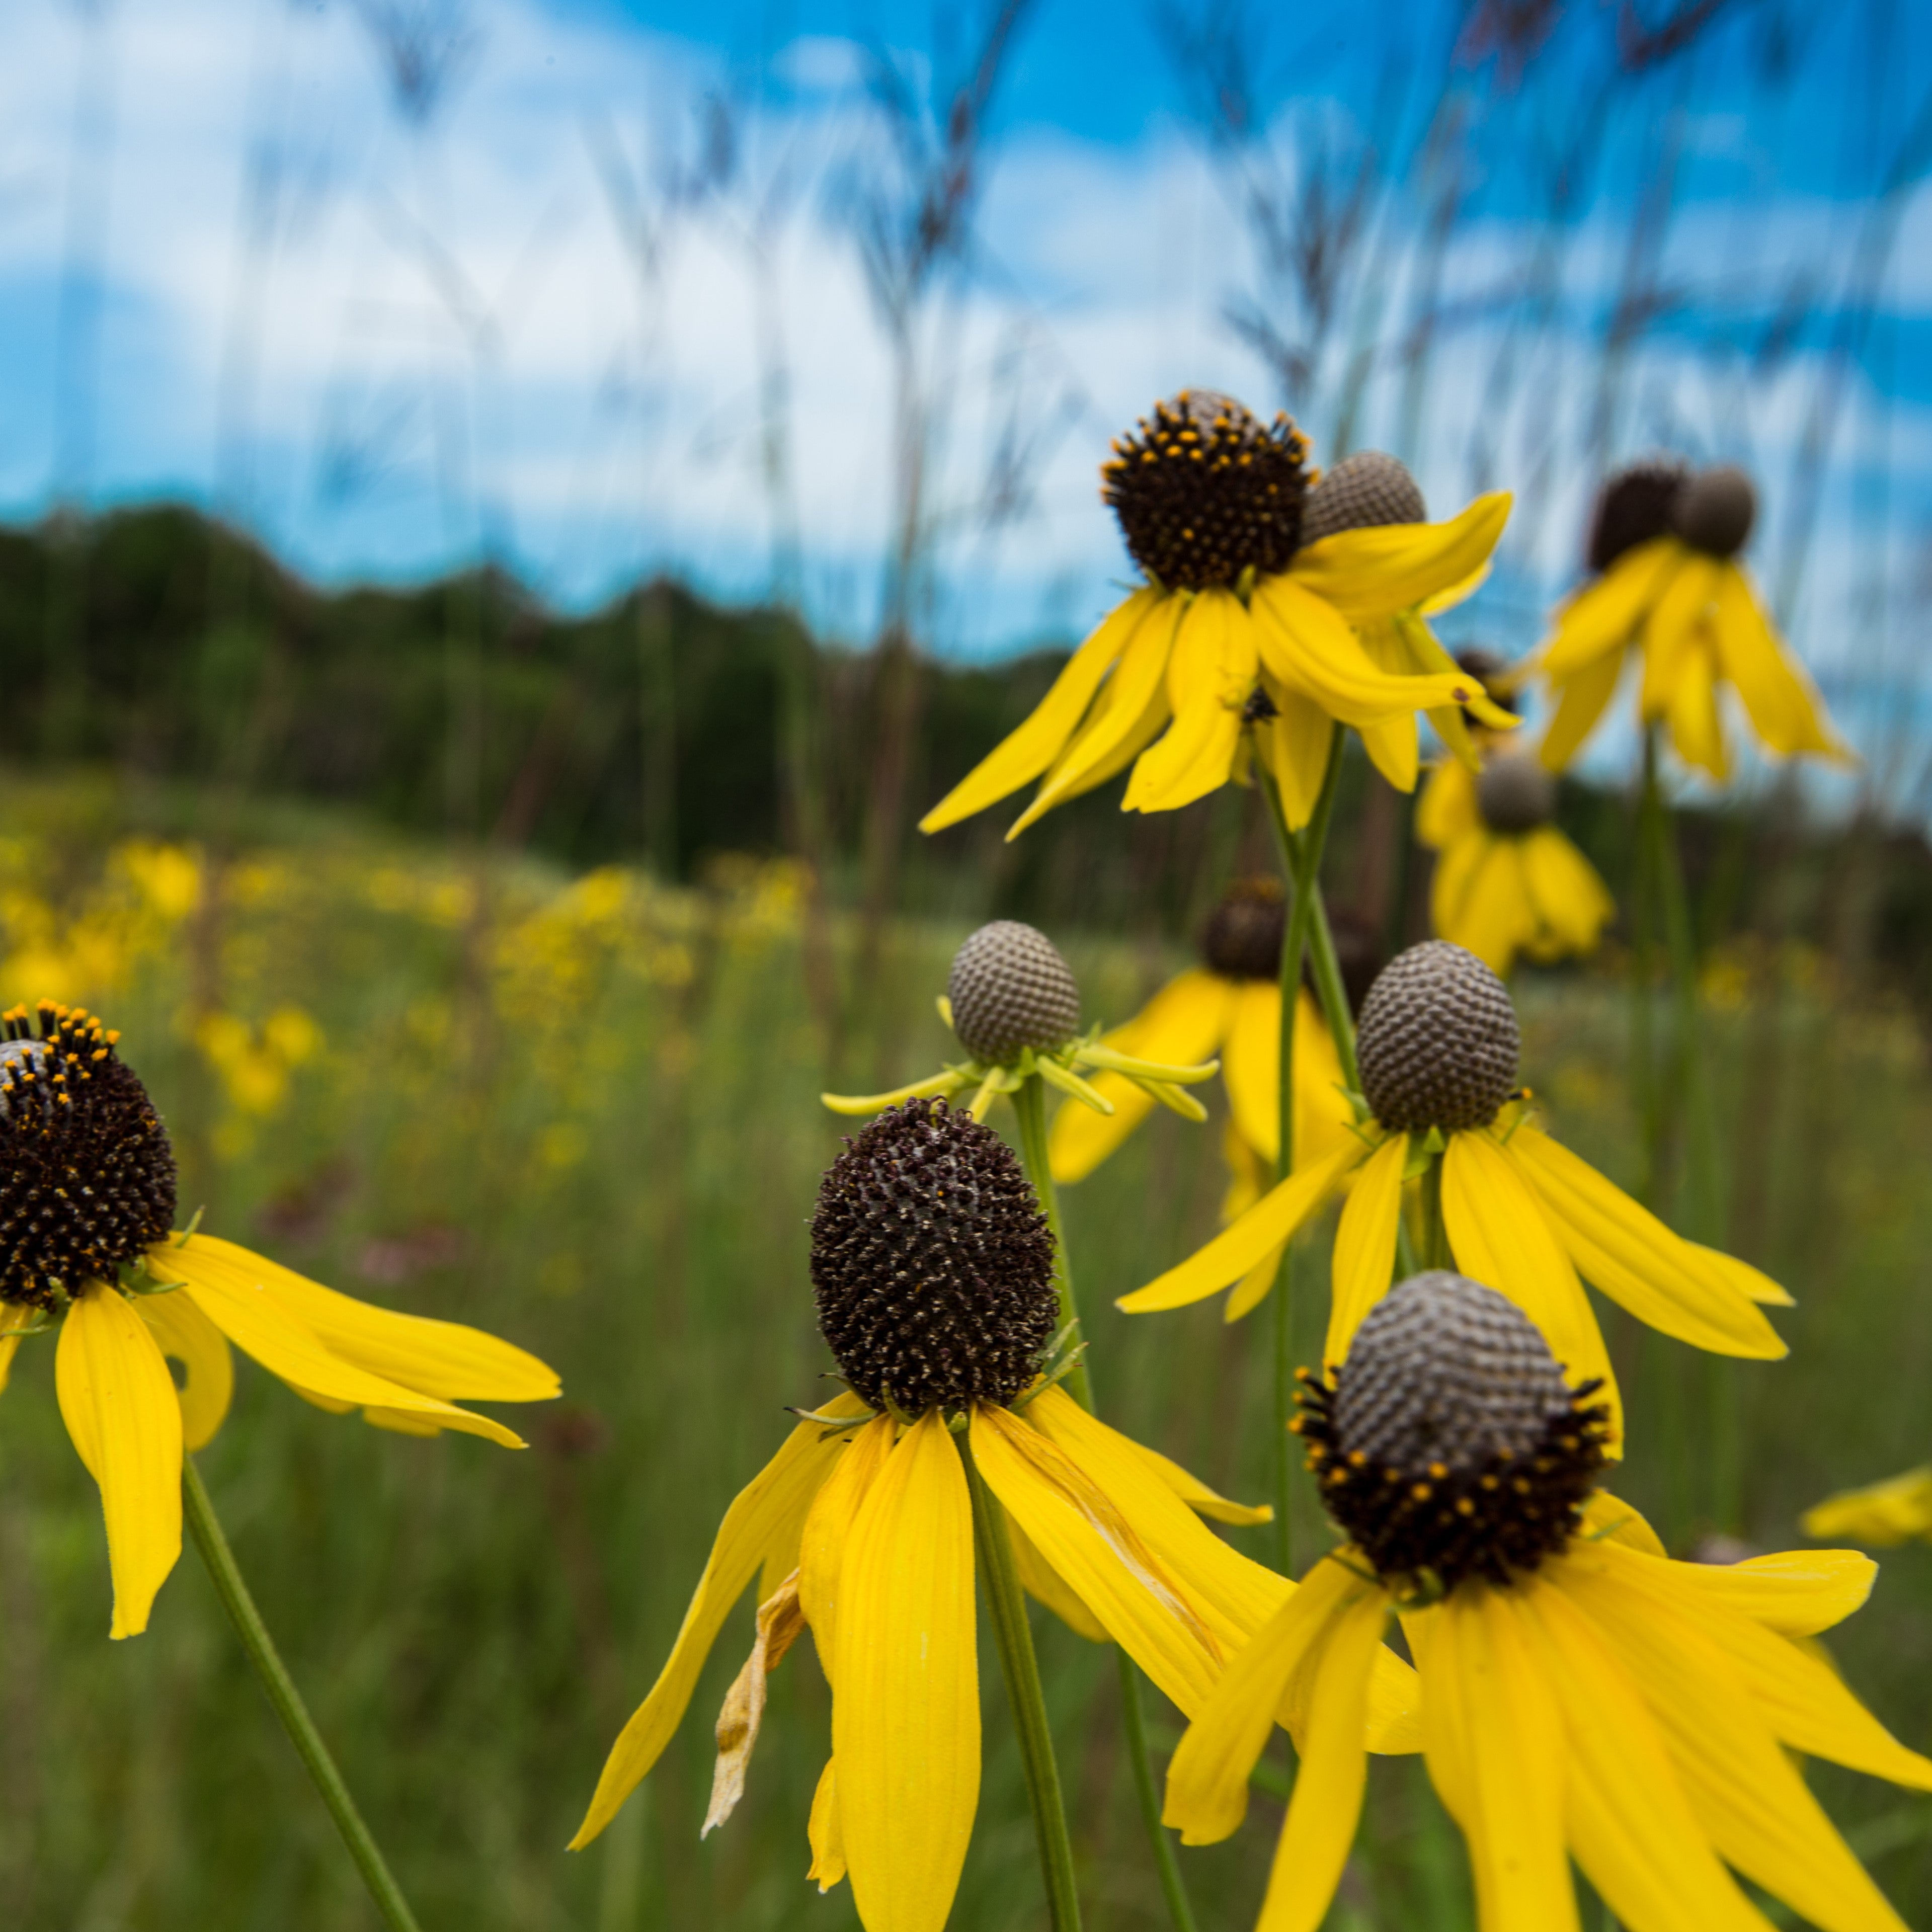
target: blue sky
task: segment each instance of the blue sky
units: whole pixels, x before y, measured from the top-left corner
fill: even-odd
[[[926,99],[957,74],[986,10],[822,0],[736,6],[650,0],[16,0],[0,14],[0,514],[34,518],[58,494],[100,504],[177,494],[220,507],[317,578],[411,579],[487,551],[560,604],[588,605],[642,570],[674,569],[724,597],[755,597],[784,576],[828,632],[862,642],[875,621],[894,530],[892,357],[861,268],[850,212],[884,152],[863,81],[880,54]],[[1325,460],[1345,440],[1402,453],[1440,512],[1486,486],[1521,493],[1496,580],[1450,627],[1526,647],[1543,604],[1574,578],[1578,532],[1598,466],[1658,442],[1751,464],[1766,499],[1754,560],[1828,688],[1852,712],[1916,716],[1932,506],[1932,212],[1916,186],[1931,146],[1932,16],[1904,0],[1730,0],[1690,52],[1628,72],[1617,62],[1680,0],[1558,4],[1520,71],[1482,39],[1484,9],[1420,0],[1256,9],[1249,139],[1215,147],[1162,20],[1201,20],[1217,0],[1034,0],[996,96],[973,253],[918,314],[916,361],[928,452],[917,624],[934,649],[983,656],[1078,632],[1127,567],[1094,488],[1107,438],[1163,392],[1204,383],[1299,414]],[[1326,170],[1331,194],[1373,182],[1326,333],[1311,322],[1307,286],[1260,245],[1254,195],[1291,208]],[[452,83],[419,131],[397,112],[370,23],[384,12],[460,41]],[[689,196],[712,96],[732,101],[740,165],[712,193]],[[1230,320],[1244,310],[1314,352],[1292,380]],[[1606,322],[1635,288],[1642,326],[1609,351]],[[1877,263],[1865,316],[1852,298],[1859,262]],[[1891,170],[1900,186],[1883,220],[1872,197]],[[1564,154],[1577,189],[1552,201]]]

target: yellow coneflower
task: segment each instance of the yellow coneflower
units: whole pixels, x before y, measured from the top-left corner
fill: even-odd
[[[1120,1052],[1155,1061],[1203,1060],[1217,1055],[1229,1105],[1223,1144],[1231,1180],[1221,1211],[1225,1222],[1243,1214],[1270,1185],[1278,1156],[1281,1000],[1278,973],[1286,914],[1282,892],[1271,880],[1238,884],[1211,914],[1202,935],[1202,967],[1184,972],[1158,992],[1137,1016],[1105,1037],[1105,1044]],[[1332,1036],[1312,995],[1304,987],[1295,1003],[1294,1148],[1302,1162],[1324,1157],[1350,1137],[1354,1118]],[[1088,1107],[1064,1106],[1054,1119],[1049,1144],[1053,1178],[1063,1185],[1078,1183],[1102,1163],[1147,1118],[1154,1104],[1124,1077],[1102,1072],[1093,1084],[1114,1110],[1105,1116]],[[1274,1268],[1279,1256],[1270,1254],[1258,1267]]]
[[[75,1449],[100,1490],[113,1586],[112,1637],[140,1634],[181,1550],[182,1456],[212,1438],[226,1412],[233,1381],[231,1342],[317,1406],[415,1435],[454,1429],[518,1448],[520,1438],[496,1421],[453,1406],[455,1399],[525,1401],[556,1396],[558,1378],[536,1357],[475,1328],[381,1310],[312,1282],[238,1246],[194,1230],[175,1233],[176,1168],[167,1135],[140,1081],[116,1051],[119,1036],[84,1011],[46,1003],[5,1014],[0,1048],[0,1384],[22,1337],[58,1326],[55,1378],[61,1412]],[[179,1393],[167,1363],[171,1357],[185,1373]]]
[[[1801,1519],[1801,1526],[1808,1536],[1818,1539],[1843,1538],[1863,1546],[1889,1546],[1916,1540],[1932,1540],[1932,1465],[1924,1465],[1876,1484],[1855,1490],[1837,1492],[1809,1509]]]
[[[1637,464],[1611,479],[1599,501],[1587,559],[1598,577],[1562,605],[1540,662],[1558,705],[1540,754],[1552,770],[1564,769],[1587,738],[1617,688],[1628,647],[1642,652],[1641,722],[1664,724],[1680,758],[1722,782],[1730,765],[1718,704],[1720,686],[1735,688],[1758,740],[1772,753],[1847,756],[1803,667],[1778,638],[1738,558],[1755,519],[1755,490],[1743,471],[1723,465],[1693,474],[1675,461]]]
[[[1364,1001],[1358,1038],[1363,1117],[1348,1146],[1292,1174],[1194,1256],[1118,1302],[1130,1312],[1178,1308],[1240,1282],[1226,1306],[1228,1320],[1244,1315],[1268,1289],[1250,1272],[1342,1188],[1348,1190],[1336,1238],[1326,1360],[1343,1358],[1356,1328],[1389,1288],[1406,1180],[1420,1179],[1438,1189],[1442,1232],[1455,1263],[1518,1302],[1574,1371],[1602,1383],[1612,1419],[1612,1444],[1621,1440],[1620,1412],[1610,1358],[1579,1276],[1660,1332],[1716,1353],[1769,1360],[1787,1352],[1758,1304],[1789,1302],[1786,1292],[1748,1265],[1680,1238],[1568,1149],[1534,1127],[1516,1082],[1520,1035],[1506,987],[1487,966],[1460,948],[1437,940],[1401,953],[1379,976]]]
[[[1499,724],[1512,722],[1459,672],[1415,614],[1430,599],[1471,580],[1484,568],[1508,518],[1508,495],[1485,496],[1445,524],[1424,522],[1419,491],[1390,490],[1390,458],[1351,458],[1324,480],[1309,469],[1307,439],[1284,415],[1265,427],[1240,404],[1217,392],[1192,389],[1159,404],[1103,466],[1103,494],[1148,583],[1118,605],[1076,652],[1035,711],[921,821],[928,833],[960,822],[1038,778],[1040,790],[1007,835],[1133,765],[1123,806],[1135,812],[1174,809],[1217,789],[1258,758],[1278,784],[1290,826],[1306,824],[1322,784],[1334,722],[1365,728],[1404,717],[1409,735],[1406,784],[1400,729],[1369,738],[1370,748],[1398,784],[1414,784],[1414,712],[1454,714],[1465,704]],[[1378,664],[1352,626],[1371,627],[1388,667]]]
[[[1434,770],[1418,805],[1414,831],[1420,842],[1439,853],[1432,885],[1432,919],[1437,935],[1474,953],[1499,974],[1508,974],[1520,952],[1540,963],[1591,952],[1616,914],[1615,901],[1588,860],[1555,825],[1556,780],[1532,752],[1499,746],[1487,751],[1480,776],[1452,761]]]
[[[1112,1075],[1116,1089],[1149,1106],[1157,1102],[1193,1122],[1205,1120],[1206,1109],[1184,1089],[1212,1078],[1216,1064],[1171,1064],[1134,1056],[1102,1039],[1099,1025],[1082,1033],[1079,986],[1062,955],[1044,933],[1022,922],[997,920],[976,929],[959,947],[950,970],[947,992],[937,1002],[940,1017],[966,1048],[970,1058],[892,1091],[862,1096],[821,1094],[821,1104],[840,1114],[868,1116],[911,1099],[952,1099],[970,1090],[972,1118],[982,1121],[998,1097],[1017,1096],[1034,1076],[1103,1116],[1114,1113],[1116,1103],[1086,1075]]]
[[[1287,1705],[1302,1760],[1258,1922],[1258,1932],[1317,1932],[1354,1841],[1366,1777],[1360,1733],[1370,1667],[1389,1615],[1400,1615],[1420,1677],[1424,1754],[1433,1786],[1467,1839],[1482,1932],[1579,1932],[1572,1858],[1628,1932],[1766,1927],[1734,1872],[1826,1932],[1904,1932],[1904,1927],[1807,1787],[1792,1754],[1820,1757],[1919,1790],[1932,1790],[1932,1762],[1896,1741],[1803,1640],[1843,1620],[1868,1594],[1874,1566],[1852,1551],[1780,1553],[1725,1566],[1673,1562],[1637,1513],[1596,1487],[1609,1422],[1589,1384],[1570,1386],[1548,1342],[1509,1300],[1470,1280],[1440,1271],[1414,1277],[1389,1294],[1358,1330],[1339,1370],[1304,1383],[1301,1429],[1330,1513],[1349,1540],[1315,1565],[1271,1623],[1232,1663],[1171,1762],[1165,1818],[1193,1844],[1222,1840],[1238,1826],[1273,1713]]]
[[[996,1135],[939,1101],[911,1100],[856,1136],[825,1178],[812,1227],[812,1269],[820,1327],[850,1391],[806,1417],[769,1466],[730,1505],[664,1670],[612,1750],[574,1846],[595,1838],[668,1744],[727,1614],[761,1570],[758,1634],[750,1660],[724,1704],[710,1828],[728,1814],[741,1793],[770,1667],[807,1628],[833,1690],[831,1754],[810,1813],[811,1876],[824,1890],[848,1875],[868,1932],[938,1932],[949,1912],[975,1816],[980,1767],[974,1516],[980,1484],[998,1502],[988,1531],[1010,1534],[1019,1568],[1120,1644],[1184,1712],[1204,1705],[1224,1658],[1271,1616],[1294,1586],[1220,1543],[1191,1510],[1220,1501],[1172,1464],[1098,1421],[1055,1386],[1050,1354],[1058,1313],[1047,1226],[1013,1154]],[[1412,1675],[1386,1652],[1364,1718],[1371,1748],[1414,1749]]]

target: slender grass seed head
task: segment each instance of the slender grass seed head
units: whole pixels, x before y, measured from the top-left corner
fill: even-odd
[[[1588,1401],[1594,1382],[1572,1392],[1540,1332],[1515,1305],[1493,1290],[1447,1270],[1419,1274],[1393,1288],[1363,1321],[1344,1361],[1324,1382],[1302,1371],[1296,1431],[1304,1437],[1329,1512],[1384,1578],[1450,1590],[1472,1574],[1503,1583],[1562,1546],[1577,1528],[1579,1510],[1603,1465],[1608,1411]]]
[[[1078,984],[1062,955],[1044,934],[1024,922],[999,920],[979,928],[960,946],[950,968],[947,992],[955,1033],[978,1061],[1003,1064],[1014,1060],[1024,1048],[1046,1052],[1064,1046],[1079,1031],[1080,998]]]
[[[168,1136],[140,1079],[115,1052],[117,1036],[86,1012],[42,1001],[34,1012],[18,1006],[0,1018],[0,1299],[51,1310],[88,1280],[115,1280],[117,1270],[170,1232],[176,1202],[176,1167]]]
[[[1478,806],[1483,819],[1492,831],[1504,835],[1522,835],[1550,823],[1555,816],[1557,795],[1556,779],[1533,754],[1515,752],[1493,758],[1485,766],[1477,782]]]
[[[1747,473],[1734,466],[1719,465],[1696,472],[1684,485],[1672,501],[1672,526],[1687,544],[1713,557],[1726,560],[1737,555],[1748,541],[1756,515],[1756,490]]]
[[[1201,955],[1210,970],[1225,979],[1273,982],[1278,977],[1287,912],[1282,890],[1276,880],[1262,878],[1238,881],[1231,886],[1205,921],[1201,935]]]
[[[821,1333],[853,1390],[876,1408],[890,1402],[908,1416],[978,1400],[1008,1405],[1030,1384],[1058,1319],[1051,1234],[1016,1156],[998,1135],[940,1100],[915,1100],[887,1110],[847,1144],[824,1178],[812,1227],[811,1269]]]
[[[1586,548],[1586,564],[1592,572],[1604,572],[1628,550],[1672,530],[1672,508],[1689,474],[1688,466],[1675,458],[1653,456],[1634,463],[1614,473],[1604,485],[1597,501]]]
[[[1303,515],[1301,541],[1306,544],[1347,530],[1426,521],[1426,500],[1410,471],[1397,458],[1380,452],[1365,451],[1347,457],[1327,471],[1310,492]]]
[[[1362,1006],[1358,1047],[1364,1095],[1376,1120],[1395,1131],[1456,1130],[1486,1126],[1515,1089],[1520,1041],[1518,1024],[1507,989],[1498,976],[1476,956],[1449,942],[1431,940],[1399,954],[1378,976]]]
[[[1102,498],[1114,512],[1131,555],[1154,581],[1170,590],[1234,585],[1246,570],[1267,575],[1286,569],[1300,539],[1304,502],[1309,485],[1307,440],[1286,414],[1264,427],[1244,405],[1219,392],[1192,388],[1154,405],[1152,416],[1115,441],[1113,455],[1102,466]]]

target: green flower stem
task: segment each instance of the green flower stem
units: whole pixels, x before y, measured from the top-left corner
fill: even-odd
[[[1061,1789],[1028,1616],[1003,1511],[977,1472],[966,1435],[955,1436],[970,1492],[980,1575],[986,1588],[1004,1679],[1021,1747],[1048,1898],[1052,1932],[1078,1932],[1081,1922],[1071,1847]]]
[[[419,1932],[418,1924],[317,1730],[268,1631],[239,1570],[194,1460],[189,1456],[182,1463],[185,1513],[190,1533],[217,1591],[273,1707],[326,1804],[376,1905],[391,1932]]]
[[[1161,1821],[1161,1803],[1145,1732],[1138,1669],[1124,1650],[1116,1648],[1128,1750],[1144,1825],[1156,1862],[1160,1881],[1176,1932],[1196,1932],[1196,1925],[1173,1843]],[[1061,1326],[1072,1329],[1070,1342],[1076,1346],[1084,1339],[1072,1277],[1057,1186],[1052,1177],[1045,1118],[1043,1082],[1036,1076],[1025,1079],[1012,1098],[1019,1124],[1023,1161],[1047,1218],[1055,1250]],[[1089,1412],[1096,1412],[1090,1373],[1084,1355],[1064,1379],[1070,1392]]]
[[[1442,1201],[1444,1156],[1432,1156],[1420,1179],[1419,1202],[1421,1222],[1419,1265],[1424,1269],[1453,1269],[1454,1264],[1447,1238]]]

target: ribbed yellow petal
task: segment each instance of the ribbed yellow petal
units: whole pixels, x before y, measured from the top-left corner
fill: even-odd
[[[1777,1359],[1788,1351],[1756,1303],[1710,1269],[1672,1231],[1569,1150],[1526,1123],[1513,1134],[1504,1157],[1525,1178],[1543,1204],[1549,1225],[1577,1267],[1595,1286],[1651,1327],[1710,1352],[1756,1359]]]
[[[1715,670],[1706,620],[1684,658],[1668,705],[1666,719],[1673,748],[1685,763],[1704,772],[1720,784],[1729,779],[1729,763],[1717,701]]]
[[[1186,1712],[1198,1708],[1216,1675],[1221,1652],[1202,1613],[1193,1606],[1184,1585],[1172,1575],[1108,1492],[1058,1442],[1000,1408],[982,1405],[975,1411],[970,1428],[974,1461],[988,1487],[1052,1570],[1162,1692]],[[1160,1478],[1143,1472],[1147,1483],[1158,1486]]]
[[[1737,1613],[1788,1636],[1812,1636],[1832,1628],[1864,1606],[1877,1575],[1877,1564],[1856,1550],[1774,1552],[1731,1564],[1681,1566],[1672,1575]],[[1661,1547],[1649,1553],[1662,1556]]]
[[[160,1263],[199,1285],[218,1281],[242,1297],[266,1292],[312,1332],[333,1356],[415,1393],[442,1400],[525,1401],[554,1398],[561,1392],[556,1372],[534,1355],[486,1332],[465,1325],[381,1309],[323,1286],[235,1244],[197,1233],[179,1246],[167,1244],[156,1252]]]
[[[857,1910],[868,1932],[941,1932],[950,1910],[976,1809],[980,1767],[980,1727],[975,1628],[974,1533],[967,1480],[943,1418],[934,1410],[908,1430],[872,1486],[848,1537],[840,1586],[832,1728],[843,1847]]]
[[[1666,584],[1689,554],[1682,543],[1666,536],[1634,547],[1616,560],[1600,579],[1577,592],[1558,613],[1554,635],[1541,655],[1541,669],[1553,682],[1565,682],[1633,639]]]
[[[1584,1532],[1592,1540],[1612,1540],[1660,1559],[1668,1556],[1666,1548],[1648,1521],[1632,1507],[1606,1490],[1594,1491],[1581,1508]]]
[[[1354,1334],[1368,1312],[1391,1285],[1403,1179],[1409,1144],[1406,1134],[1393,1135],[1370,1156],[1354,1181],[1340,1216],[1334,1250],[1330,1317],[1322,1355],[1324,1364],[1338,1365],[1345,1359]]]
[[[1232,1526],[1251,1526],[1273,1521],[1274,1512],[1271,1504],[1244,1505],[1220,1495],[1178,1462],[1145,1445],[1128,1440],[1142,1461],[1185,1503],[1199,1514]]]
[[[1060,1619],[1073,1633],[1092,1642],[1105,1643],[1112,1641],[1108,1632],[1078,1597],[1059,1576],[1017,1523],[1010,1517],[1007,1527],[1018,1580],[1025,1591]]]
[[[1444,522],[1370,526],[1340,531],[1297,551],[1288,573],[1293,581],[1325,600],[1352,622],[1414,608],[1469,578],[1486,563],[1502,533],[1513,500],[1508,493],[1497,492],[1478,498],[1456,517]]]
[[[1352,1167],[1366,1157],[1366,1149],[1353,1141],[1313,1166],[1298,1171],[1271,1190],[1254,1208],[1191,1258],[1138,1290],[1118,1299],[1116,1305],[1128,1312],[1152,1312],[1184,1306],[1205,1298],[1240,1280],[1266,1252],[1280,1246],[1337,1190]]]
[[[164,1355],[181,1364],[184,1378],[178,1389],[184,1449],[191,1454],[205,1446],[218,1431],[230,1405],[233,1383],[233,1360],[226,1340],[186,1294],[177,1292],[142,1297],[134,1305],[153,1333]]]
[[[1463,1585],[1432,1613],[1425,1680],[1425,1746],[1432,1777],[1468,1840],[1483,1932],[1570,1932],[1579,1923],[1564,1834],[1564,1742],[1561,1718],[1537,1668],[1510,1592],[1476,1581]]]
[[[683,1715],[698,1676],[723,1622],[758,1570],[768,1548],[788,1519],[804,1514],[818,1487],[834,1471],[833,1457],[844,1437],[830,1437],[819,1423],[801,1422],[771,1461],[728,1508],[668,1659],[647,1698],[627,1723],[606,1762],[588,1812],[570,1847],[578,1850],[596,1838],[661,1755]],[[865,1405],[848,1394],[826,1406],[830,1412],[846,1415],[862,1414]]]
[[[1226,1088],[1233,1120],[1244,1141],[1271,1167],[1277,1160],[1280,1136],[1279,1094],[1281,1000],[1279,984],[1264,980],[1240,982],[1232,989],[1228,1030],[1222,1057],[1222,1078]]]
[[[1340,1611],[1364,1600],[1382,1610],[1386,1595],[1336,1562],[1319,1562],[1249,1642],[1228,1662],[1174,1753],[1169,1768],[1162,1821],[1191,1846],[1220,1842],[1238,1828],[1246,1815],[1250,1779],[1287,1700],[1295,1674],[1316,1651]],[[1360,1743],[1363,1727],[1358,1718],[1354,1741]]]
[[[1644,628],[1642,640],[1643,661],[1639,711],[1646,721],[1663,718],[1669,713],[1680,683],[1698,653],[1697,639],[1715,598],[1718,566],[1712,558],[1688,554],[1665,582]]]
[[[172,1378],[155,1337],[124,1297],[113,1289],[94,1282],[74,1296],[60,1329],[55,1375],[58,1406],[76,1450],[100,1490],[114,1592],[110,1637],[122,1638],[145,1631],[154,1597],[178,1559],[181,1547],[182,1416]]]
[[[1308,1681],[1306,1720],[1300,1735],[1300,1762],[1282,1834],[1278,1842],[1256,1932],[1319,1932],[1342,1874],[1359,1822],[1367,1768],[1364,1735],[1371,1676],[1388,1611],[1387,1594],[1379,1588],[1351,1578],[1357,1593],[1340,1604],[1303,1664],[1301,1676]]]
[[[1123,800],[1123,809],[1144,812],[1178,808],[1227,783],[1243,728],[1243,709],[1259,674],[1255,623],[1238,598],[1222,588],[1202,590],[1189,603],[1168,663],[1167,691],[1175,718],[1168,731],[1138,760]]]
[[[1846,755],[1829,726],[1822,702],[1803,668],[1774,632],[1742,568],[1734,562],[1723,566],[1718,584],[1714,631],[1723,673],[1736,688],[1755,731],[1767,748],[1782,754],[1810,752],[1840,758]]]
[[[1258,755],[1280,790],[1284,813],[1291,830],[1300,831],[1309,823],[1322,785],[1335,724],[1327,711],[1311,698],[1270,677],[1264,682],[1278,714],[1271,722],[1254,728],[1253,740]]]
[[[1836,1493],[1807,1511],[1800,1521],[1805,1535],[1820,1539],[1843,1538],[1874,1546],[1888,1546],[1932,1534],[1932,1465],[1928,1463],[1868,1486]]]
[[[1932,1761],[1894,1739],[1827,1664],[1800,1645],[1721,1601],[1694,1571],[1700,1567],[1658,1561],[1609,1542],[1597,1545],[1572,1544],[1564,1562],[1593,1568],[1688,1616],[1720,1645],[1771,1729],[1791,1748],[1912,1788],[1932,1790]]]
[[[1780,1284],[1748,1263],[1701,1244],[1688,1241],[1685,1243],[1699,1265],[1753,1300],[1767,1306],[1795,1306],[1795,1298]]]
[[[1562,952],[1580,955],[1594,950],[1605,928],[1616,916],[1616,902],[1598,873],[1575,845],[1553,826],[1546,826],[1529,832],[1520,842],[1522,863],[1536,919]]]
[[[1414,791],[1420,770],[1419,740],[1414,713],[1403,713],[1370,721],[1357,728],[1364,748],[1377,771],[1394,790],[1404,793]]]
[[[1559,772],[1568,766],[1596,725],[1622,680],[1626,653],[1618,649],[1594,658],[1564,678],[1552,677],[1550,684],[1556,707],[1538,748],[1538,757],[1547,770]]]
[[[808,1835],[813,1858],[807,1874],[808,1881],[815,1882],[821,1896],[845,1878],[846,1868],[838,1798],[836,1759],[828,1759],[816,1788],[808,1820]]]
[[[1474,776],[1459,762],[1451,760],[1437,764],[1432,770],[1417,803],[1414,829],[1419,843],[1439,851],[1450,845],[1459,836],[1480,825]]]
[[[1723,1645],[1691,1618],[1673,1612],[1595,1566],[1560,1560],[1551,1567],[1552,1579],[1587,1617],[1632,1682],[1642,1685],[1651,1715],[1660,1727],[1696,1819],[1720,1855],[1736,1870],[1786,1903],[1822,1932],[1904,1932],[1903,1927],[1804,1785],[1731,1666]]]
[[[1566,1810],[1568,1837],[1580,1863],[1620,1922],[1649,1932],[1767,1932],[1767,1922],[1748,1903],[1718,1858],[1690,1805],[1647,1702],[1590,1623],[1558,1585],[1540,1572],[1516,1586],[1538,1676],[1564,1712],[1568,1743]]]
[[[798,1555],[800,1602],[829,1678],[836,1652],[836,1615],[842,1566],[852,1522],[893,1445],[897,1426],[889,1415],[880,1415],[844,1436],[842,1445],[835,1445],[836,1460],[802,1520]]]
[[[1149,586],[1133,593],[1106,617],[1074,654],[1034,712],[920,821],[920,830],[932,833],[959,821],[997,801],[1046,770],[1076,730],[1107,671],[1124,650],[1142,622],[1162,600],[1162,593]]]
[[[1610,1406],[1612,1453],[1618,1453],[1622,1437],[1622,1410],[1610,1358],[1582,1288],[1544,1210],[1510,1156],[1487,1130],[1452,1133],[1443,1162],[1442,1206],[1450,1246],[1462,1273],[1514,1300],[1542,1332],[1572,1386],[1593,1377],[1604,1386],[1595,1398]]]
[[[1474,954],[1500,976],[1509,973],[1517,952],[1534,934],[1534,921],[1521,858],[1521,841],[1481,830],[1469,836],[1441,856],[1432,896],[1432,915],[1438,935]]]
[[[170,1260],[188,1285],[174,1292],[191,1296],[196,1306],[236,1346],[298,1390],[325,1402],[421,1414],[448,1429],[482,1436],[507,1447],[522,1448],[521,1438],[494,1421],[396,1384],[335,1355],[267,1286],[241,1275],[224,1260],[194,1252],[192,1244],[188,1250],[170,1251]]]
[[[1461,673],[1426,676],[1390,674],[1377,668],[1334,605],[1310,593],[1292,574],[1263,580],[1252,598],[1262,664],[1280,683],[1316,701],[1331,717],[1357,727],[1390,715],[1473,700],[1480,694],[1473,680]]]
[[[1005,836],[1010,842],[1052,807],[1100,785],[1126,766],[1160,734],[1173,714],[1168,693],[1167,674],[1172,646],[1188,607],[1186,599],[1174,596],[1149,613],[1126,648],[1114,674],[1078,733],[1049,767],[1034,800]]]

